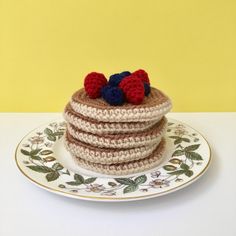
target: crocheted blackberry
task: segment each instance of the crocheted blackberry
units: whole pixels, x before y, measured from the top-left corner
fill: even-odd
[[[98,98],[101,96],[101,88],[105,86],[107,84],[107,80],[105,76],[102,73],[92,72],[85,77],[84,83],[84,87],[86,92],[89,97],[93,99]]]
[[[109,79],[109,82],[108,82],[110,86],[112,86],[117,87],[119,84],[123,79],[124,78],[130,75],[131,73],[127,71],[125,71],[123,72],[111,75]]]
[[[144,86],[143,82],[139,78],[132,74],[130,76],[126,77],[120,82],[119,86],[123,91],[125,95],[127,101],[132,104],[137,105],[141,104],[144,98],[145,93]]]
[[[111,105],[115,106],[120,105],[122,105],[124,102],[124,94],[122,90],[118,87],[115,87],[108,85],[104,87],[103,87],[101,91],[102,96],[105,101]]]
[[[132,74],[128,71],[124,71],[119,74],[123,77],[123,78],[128,76]]]
[[[108,84],[111,86],[116,87],[117,87],[123,78],[119,73],[115,74],[114,74],[110,76]]]
[[[149,84],[145,82],[142,84],[144,84],[145,96],[148,96],[150,93],[151,89],[150,84]]]
[[[105,101],[106,91],[112,86],[109,85],[107,85],[101,88],[101,96]]]
[[[144,82],[150,84],[149,78],[147,72],[141,69],[140,69],[136,71],[131,74],[139,78]]]

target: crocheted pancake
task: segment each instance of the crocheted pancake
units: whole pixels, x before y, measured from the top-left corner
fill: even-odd
[[[153,88],[152,87],[149,96],[145,97],[141,105],[134,105],[130,103],[125,103],[121,106],[108,106],[104,99],[100,98],[94,99],[90,99],[83,88],[74,93],[70,102],[71,105],[74,111],[88,117],[92,118],[96,120],[107,122],[136,122],[151,121],[159,119],[165,115],[166,113],[170,111],[172,105],[170,100],[164,93],[157,89]]]
[[[65,146],[68,151],[73,155],[78,156],[86,161],[97,163],[106,164],[113,164],[117,163],[128,162],[144,158],[150,155],[156,148],[160,142],[160,141],[150,146],[146,146],[126,149],[107,148],[103,148],[95,147],[77,140],[70,135],[68,131],[67,130],[65,137]]]
[[[110,75],[109,79],[103,73],[97,72],[91,72],[84,77],[84,87],[73,94],[70,101],[66,106],[64,112],[64,117],[67,122],[67,128],[64,138],[65,146],[75,160],[78,165],[89,170],[105,174],[119,175],[130,174],[156,167],[162,160],[164,155],[165,143],[164,137],[167,127],[167,120],[165,116],[170,110],[172,106],[170,99],[163,92],[158,89],[151,87],[151,82],[147,72],[142,69],[139,69],[133,72],[125,71]]]
[[[114,134],[131,133],[138,132],[147,130],[148,129],[161,119],[161,117],[157,119],[152,121],[140,122],[104,122],[95,120],[95,119],[84,116],[79,113],[75,112],[72,108],[70,104],[67,104],[63,116],[64,114],[64,119],[69,123],[81,130],[87,132],[100,135],[103,134]]]
[[[85,132],[81,130],[70,124],[69,123],[67,127],[68,133],[76,139],[80,141],[91,145],[96,147],[115,148],[119,149],[122,148],[130,148],[155,145],[153,144],[158,143],[159,143],[163,135],[166,131],[167,125],[167,119],[164,117],[161,121],[157,122],[154,126],[145,131],[138,132],[134,133],[122,134],[114,134],[98,135]]]
[[[104,174],[115,175],[124,175],[131,174],[144,171],[155,167],[159,165],[163,159],[165,147],[165,140],[163,139],[156,149],[155,149],[151,155],[143,159],[127,162],[126,163],[114,164],[106,165],[108,164],[93,163],[85,160],[77,156],[73,155],[74,158],[78,165],[86,169]]]

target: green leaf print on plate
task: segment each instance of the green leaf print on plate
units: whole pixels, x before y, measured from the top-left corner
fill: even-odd
[[[16,157],[17,164],[23,172],[37,183],[48,188],[53,189],[69,196],[78,196],[78,198],[88,197],[102,199],[111,199],[116,200],[130,198],[134,198],[138,197],[143,198],[154,195],[161,195],[166,192],[169,192],[193,180],[204,172],[210,161],[210,151],[206,141],[196,131],[180,122],[174,120],[168,123],[166,138],[168,144],[169,152],[164,164],[152,170],[143,173],[139,173],[128,176],[108,177],[110,176],[100,177],[96,173],[86,174],[83,171],[74,173],[71,169],[67,169],[58,159],[57,155],[54,151],[55,144],[62,138],[66,128],[66,123],[61,121],[52,123],[45,125],[30,133],[19,145]]]

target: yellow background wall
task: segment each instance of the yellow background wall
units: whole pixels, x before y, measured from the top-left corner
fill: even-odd
[[[0,0],[0,111],[61,111],[72,93],[83,85],[83,78],[89,71],[100,71],[107,75],[124,70],[134,70],[142,67],[149,72],[153,85],[163,90],[172,98],[174,105],[174,111],[236,111],[236,0],[230,0],[157,0],[89,0]]]

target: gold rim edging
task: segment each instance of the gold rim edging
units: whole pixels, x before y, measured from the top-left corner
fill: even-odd
[[[46,186],[40,183],[39,183],[26,174],[21,168],[18,162],[17,157],[17,152],[19,147],[21,143],[28,135],[42,126],[43,126],[49,123],[49,122],[43,124],[32,130],[23,137],[18,144],[15,151],[15,161],[18,168],[22,174],[32,182],[38,186],[51,192],[53,192],[63,196],[67,195],[72,198],[75,198],[83,200],[96,200],[94,199],[100,200],[104,200],[112,202],[116,202],[116,200],[120,201],[124,200],[142,200],[152,198],[158,196],[162,196],[175,191],[177,189],[181,189],[187,186],[192,182],[196,181],[199,177],[201,177],[203,173],[207,170],[211,162],[212,158],[212,153],[211,148],[208,141],[207,140],[200,132],[188,125],[183,122],[170,118],[172,120],[179,122],[192,129],[201,135],[202,138],[204,139],[208,146],[209,150],[209,159],[207,164],[201,172],[193,178],[179,186],[177,186],[171,189],[164,191],[160,193],[155,193],[147,195],[140,196],[134,197],[115,197],[117,198],[109,197],[100,197],[83,195],[70,193],[66,192]]]

